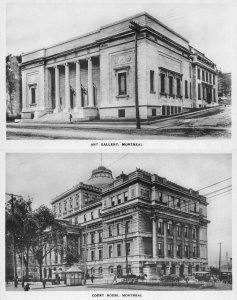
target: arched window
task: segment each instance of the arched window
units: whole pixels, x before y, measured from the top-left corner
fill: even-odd
[[[113,274],[114,273],[113,268],[113,266],[109,266],[109,274]]]
[[[99,267],[99,275],[102,275],[103,273],[103,268],[101,267]]]
[[[95,270],[93,266],[91,269],[91,275],[94,275],[95,274]]]

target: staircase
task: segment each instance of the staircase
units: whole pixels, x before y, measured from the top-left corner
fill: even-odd
[[[69,116],[72,115],[72,121],[74,121],[77,117],[77,113],[75,112],[60,112],[56,113],[53,113],[47,114],[37,119],[37,122],[49,122],[58,123],[69,123],[70,121]]]

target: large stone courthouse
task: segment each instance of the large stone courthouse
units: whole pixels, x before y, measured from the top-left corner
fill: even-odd
[[[207,254],[207,226],[209,222],[207,218],[207,203],[206,198],[190,188],[186,188],[157,175],[138,169],[128,174],[122,173],[114,179],[111,170],[101,166],[92,171],[91,177],[83,183],[81,182],[55,197],[51,202],[57,218],[67,225],[67,234],[64,239],[65,247],[70,240],[76,240],[80,259],[78,265],[86,270],[91,277],[92,273],[97,278],[113,278],[115,273],[118,277],[128,274],[145,275],[149,278],[157,278],[164,274],[176,274],[182,276],[191,274],[195,271],[202,271],[207,270],[208,261]],[[65,260],[66,253],[55,250],[49,254],[45,260],[43,273],[45,278],[53,278],[57,273],[62,277],[64,272],[69,268]]]
[[[195,108],[217,105],[217,72],[216,65],[201,52],[190,46],[188,40],[147,13],[141,13],[102,27],[95,31],[73,39],[68,40],[53,46],[22,54],[22,97],[23,101],[22,118],[40,118],[44,120],[61,120],[68,117],[69,111],[75,119],[135,119],[135,51],[134,32],[129,27],[131,19],[140,25],[141,29],[138,35],[138,86],[139,108],[141,119],[154,118],[163,115],[172,115]]]

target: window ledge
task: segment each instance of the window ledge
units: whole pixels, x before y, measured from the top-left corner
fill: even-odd
[[[37,106],[37,104],[35,103],[31,103],[30,106]]]
[[[156,94],[156,92],[154,91],[150,91],[151,94]]]
[[[127,95],[117,95],[116,98],[124,98],[128,99],[129,97],[129,95],[125,94]]]

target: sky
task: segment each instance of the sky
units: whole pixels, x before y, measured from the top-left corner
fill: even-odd
[[[147,12],[184,37],[189,41],[192,46],[198,49],[217,64],[218,70],[220,67],[223,72],[230,72],[233,64],[232,58],[233,54],[235,36],[234,15],[237,7],[229,1],[208,1],[209,5],[200,0],[198,2],[194,0],[188,2],[184,0],[180,3],[170,0],[167,4],[163,1],[135,1],[111,0],[105,3],[103,0],[95,2],[90,1],[73,3],[54,3],[51,1],[40,3],[32,3],[32,1],[25,3],[8,3],[6,7],[6,44],[7,54],[18,55],[22,53],[46,47],[68,39],[73,38],[97,29],[102,26],[110,23],[145,11]]]
[[[50,201],[56,196],[80,182],[86,183],[90,177],[92,170],[101,165],[101,154],[79,154],[69,153],[63,154],[57,153],[51,154],[17,153],[6,154],[6,192],[33,198],[33,209],[43,204],[50,207]],[[187,188],[198,190],[223,180],[231,177],[231,154],[225,154],[136,154],[113,154],[107,153],[102,155],[102,164],[112,171],[114,178],[123,172],[127,174],[134,171],[137,167],[142,169],[151,173],[155,173]],[[219,247],[218,242],[222,242],[222,258],[224,261],[227,251],[230,258],[232,253],[232,243],[231,239],[232,231],[232,206],[231,193],[227,193],[209,199],[208,212],[208,218],[211,222],[208,226],[208,245],[209,261],[213,264],[218,264]],[[231,180],[229,180],[201,191],[203,195],[231,185]],[[210,194],[211,197],[216,194]]]

